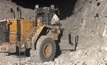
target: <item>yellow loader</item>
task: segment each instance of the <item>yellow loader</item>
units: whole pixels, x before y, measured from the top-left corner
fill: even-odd
[[[10,9],[13,16],[12,17],[11,15],[12,19],[2,20],[0,20],[0,52],[4,52],[9,53],[18,52],[20,54],[22,52],[27,52],[25,51],[29,49],[30,51],[30,55],[33,59],[33,60],[37,61],[42,62],[53,60],[56,54],[57,45],[56,41],[61,40],[60,38],[61,32],[61,30],[60,23],[55,21],[55,19],[52,23],[52,18],[53,16],[58,10],[53,7],[43,7],[41,8],[35,8],[35,14],[36,14],[34,22],[33,20],[31,20],[23,19],[21,16],[21,11],[18,7],[17,9],[18,13],[18,18],[15,18],[15,11],[14,13],[13,9]],[[60,48],[62,44],[59,44],[59,46]],[[73,44],[68,45],[70,46]],[[66,44],[68,43],[63,43]]]

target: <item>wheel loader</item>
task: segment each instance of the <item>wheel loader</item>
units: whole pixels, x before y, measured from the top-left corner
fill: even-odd
[[[19,17],[15,18],[15,13],[13,9],[10,9],[11,13],[11,17],[13,18],[10,19],[0,20],[0,52],[3,53],[12,53],[16,52],[20,53],[22,52],[26,52],[27,49],[30,49],[30,55],[33,59],[35,61],[43,62],[50,61],[54,59],[56,54],[57,46],[58,43],[55,41],[61,40],[60,36],[61,34],[61,24],[59,22],[52,24],[51,23],[53,15],[57,12],[58,12],[58,9],[57,9],[53,7],[45,7],[37,8],[36,6],[35,11],[35,20],[28,20],[21,17],[22,13],[20,9],[21,8],[17,8],[18,16]],[[72,47],[70,46],[73,45],[68,42],[72,41],[68,39],[71,36],[69,34],[65,33],[67,36],[68,34],[68,36],[67,41],[68,43],[64,43],[64,46],[61,45],[63,45],[60,41],[59,44],[60,49],[62,47],[67,48],[69,48],[65,46],[68,44],[69,44],[68,46]]]

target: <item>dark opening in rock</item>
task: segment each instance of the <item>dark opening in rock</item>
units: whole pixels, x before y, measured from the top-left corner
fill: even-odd
[[[102,3],[98,2],[97,5],[98,6]]]
[[[94,17],[94,18],[98,18],[99,16],[99,14],[97,12],[95,16]]]
[[[93,3],[91,1],[88,3]]]

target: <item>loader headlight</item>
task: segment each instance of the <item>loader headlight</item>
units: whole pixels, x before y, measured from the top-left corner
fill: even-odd
[[[55,8],[55,6],[53,5],[51,5],[51,8]]]
[[[39,5],[37,3],[35,6],[35,9],[39,8]]]

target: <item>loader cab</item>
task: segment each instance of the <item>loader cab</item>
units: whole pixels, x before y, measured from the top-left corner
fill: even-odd
[[[38,12],[36,13],[37,17],[36,15],[36,21],[40,20],[41,23],[47,25],[45,24],[49,24],[49,19],[47,15],[49,13],[46,13],[42,11],[43,12]]]
[[[40,8],[35,8],[35,14],[36,12],[35,20],[37,21],[39,18],[40,20],[41,21],[43,25],[51,25],[51,21],[52,17],[55,13],[57,10],[55,8],[51,7],[44,7]]]

